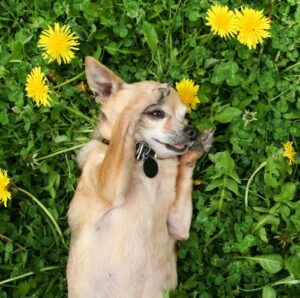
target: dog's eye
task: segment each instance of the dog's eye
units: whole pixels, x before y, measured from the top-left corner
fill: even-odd
[[[163,119],[165,116],[165,112],[160,110],[156,110],[154,111],[148,112],[147,114],[151,117],[157,119]]]

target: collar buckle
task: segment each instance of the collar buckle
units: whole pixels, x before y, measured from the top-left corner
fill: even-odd
[[[143,141],[140,141],[136,143],[135,151],[135,155],[137,160],[142,160],[140,159],[146,160],[150,158],[156,158],[156,154],[155,152],[150,146],[147,142]]]

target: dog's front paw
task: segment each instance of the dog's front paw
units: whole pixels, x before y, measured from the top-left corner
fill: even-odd
[[[214,129],[209,129],[200,133],[197,139],[189,149],[184,155],[180,157],[180,165],[182,165],[190,167],[194,167],[195,163],[203,154],[204,153],[209,151],[212,145],[213,141]]]
[[[198,152],[201,154],[208,152],[211,148],[212,146],[215,129],[207,129],[200,133],[197,139],[193,144],[190,149]]]

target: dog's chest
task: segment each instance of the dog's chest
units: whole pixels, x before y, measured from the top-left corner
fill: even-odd
[[[133,174],[133,178],[132,183],[130,190],[131,196],[136,197],[137,199],[145,201],[147,205],[154,207],[163,208],[168,208],[174,199],[175,193],[176,184],[177,168],[177,161],[173,160],[158,160],[158,172],[156,176],[152,178],[147,177],[144,171],[142,162],[137,162],[135,166],[135,170]]]
[[[177,170],[177,163],[163,162],[159,164],[159,170],[157,176],[153,178],[148,178],[143,172],[141,163],[135,163],[131,184],[124,200],[124,204],[112,209],[96,220],[93,231],[92,239],[99,239],[99,245],[105,244],[103,251],[109,255],[117,246],[118,248],[114,255],[114,262],[128,260],[128,267],[131,268],[134,264],[134,269],[139,268],[152,270],[156,265],[157,256],[160,255],[159,260],[169,259],[173,251],[174,241],[169,237],[167,225],[167,217],[171,206],[175,198],[175,190]],[[158,246],[160,249],[158,254],[157,248]],[[96,248],[100,250],[98,244]]]

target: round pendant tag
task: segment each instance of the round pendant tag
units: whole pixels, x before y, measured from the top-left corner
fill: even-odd
[[[144,160],[143,169],[146,176],[150,178],[154,178],[157,175],[158,171],[158,165],[156,161],[153,158],[149,157],[149,158]]]

